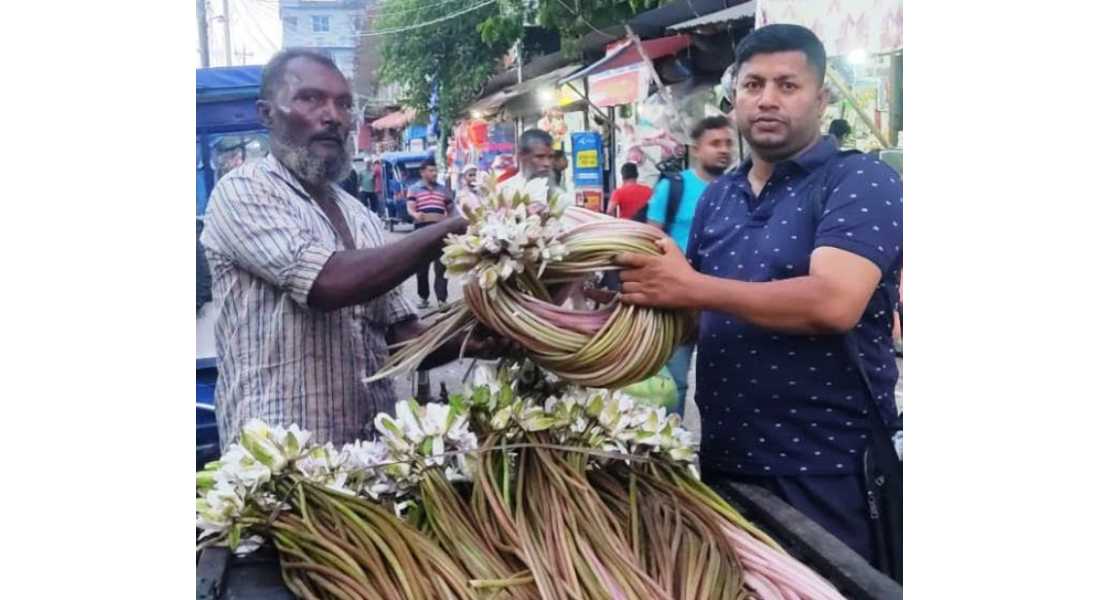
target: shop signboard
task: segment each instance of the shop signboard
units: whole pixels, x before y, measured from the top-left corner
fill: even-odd
[[[644,63],[635,63],[630,65],[589,76],[589,99],[595,105],[601,107],[607,107],[634,103],[647,96],[650,81],[648,69]]]
[[[604,164],[602,136],[598,133],[585,131],[571,134],[573,186],[577,197],[577,203],[592,210],[601,211],[603,202],[603,168]]]

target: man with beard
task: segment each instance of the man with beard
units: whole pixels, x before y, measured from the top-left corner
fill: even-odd
[[[291,49],[277,54],[264,69],[257,108],[262,123],[270,129],[271,155],[243,166],[221,179],[211,196],[202,237],[212,272],[214,297],[217,308],[216,339],[219,368],[216,395],[219,436],[223,447],[238,438],[241,426],[252,417],[283,425],[294,423],[313,432],[319,441],[342,444],[365,436],[377,412],[393,410],[396,398],[392,380],[364,382],[387,359],[387,345],[409,339],[422,330],[414,309],[401,295],[399,285],[440,253],[446,234],[464,232],[466,224],[462,218],[448,218],[386,245],[380,220],[337,185],[350,171],[353,100],[348,82],[329,58],[307,50]],[[421,367],[428,368],[456,357],[458,343],[434,353]]]
[[[873,528],[862,464],[874,431],[900,426],[894,398],[897,372],[890,335],[901,266],[902,190],[896,171],[858,151],[840,151],[834,138],[820,135],[820,122],[828,101],[824,82],[826,62],[824,46],[808,28],[782,23],[757,29],[737,45],[734,87],[735,120],[752,153],[738,168],[714,181],[699,201],[685,258],[676,244],[662,242],[663,256],[622,255],[623,301],[637,305],[700,310],[696,398],[702,421],[701,467],[706,481],[738,480],[765,486],[870,560],[874,560]]]
[[[519,165],[519,171],[516,175],[509,178],[500,186],[502,192],[509,195],[518,192],[526,192],[531,193],[544,187],[548,189],[558,189],[552,180],[553,170],[553,140],[549,133],[540,129],[534,128],[526,131],[520,136],[518,153]]]
[[[690,156],[694,165],[670,177],[663,177],[655,187],[647,209],[647,218],[650,224],[662,229],[673,239],[681,251],[686,251],[689,236],[699,199],[712,181],[723,174],[731,166],[733,139],[730,122],[725,116],[716,115],[701,119],[691,130],[692,142]],[[677,405],[670,410],[682,415],[688,387],[688,375],[694,344],[681,344],[674,352],[667,365],[669,372],[677,387]]]

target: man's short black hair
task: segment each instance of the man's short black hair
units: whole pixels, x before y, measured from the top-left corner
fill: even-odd
[[[712,115],[699,120],[690,132],[691,138],[696,143],[706,131],[717,129],[726,129],[731,128],[731,124],[728,118],[722,115]]]
[[[436,162],[434,158],[428,158],[419,166],[418,170],[422,170],[427,167],[437,167]]]
[[[773,24],[754,30],[737,44],[735,54],[735,74],[744,63],[757,54],[769,54],[790,51],[800,51],[805,55],[809,64],[817,73],[817,81],[820,86],[824,83],[826,67],[826,52],[820,39],[808,28],[793,24]]]
[[[549,147],[553,147],[553,138],[549,133],[540,129],[534,128],[526,131],[520,136],[519,145],[519,149],[520,153],[530,153],[536,144],[543,144]]]
[[[621,177],[625,180],[638,178],[638,172],[637,165],[632,162],[627,162],[622,165],[621,170]]]
[[[851,126],[845,119],[834,119],[830,124],[828,128],[828,133],[833,136],[839,141],[842,141],[851,131]]]
[[[292,60],[298,58],[305,58],[327,67],[343,76],[341,71],[329,56],[307,48],[288,48],[277,53],[263,68],[261,80],[261,99],[272,101],[278,88],[282,84],[287,64]]]

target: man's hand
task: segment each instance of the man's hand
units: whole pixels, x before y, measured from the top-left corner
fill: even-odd
[[[656,243],[662,254],[657,256],[627,253],[617,256],[615,262],[626,268],[621,272],[622,288],[621,301],[631,304],[667,308],[697,308],[697,303],[694,298],[701,281],[701,276],[690,265],[673,240],[666,238],[658,239]]]
[[[501,336],[479,324],[466,342],[463,352],[464,357],[488,360],[493,360],[522,351],[521,347],[516,343]]]

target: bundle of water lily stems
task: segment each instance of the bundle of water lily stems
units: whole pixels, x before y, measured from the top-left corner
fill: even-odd
[[[441,314],[421,336],[400,346],[371,380],[414,369],[424,358],[450,339],[471,332],[479,322],[500,335],[521,345],[532,360],[565,380],[586,386],[619,388],[655,375],[688,333],[689,317],[681,312],[622,305],[618,301],[598,310],[562,307],[562,296],[602,271],[615,269],[613,258],[621,252],[659,254],[655,241],[664,235],[649,225],[618,219],[566,204],[566,198],[548,193],[544,179],[534,179],[525,190],[509,196],[502,192],[491,192],[483,204],[477,208],[462,207],[470,226],[463,236],[449,236],[443,258],[448,275],[464,280],[463,298]]]
[[[309,443],[309,432],[251,421],[221,459],[199,474],[198,521],[201,545],[227,544],[242,553],[268,540],[278,549],[283,578],[294,594],[306,599],[565,599],[681,600],[759,598],[765,600],[842,599],[834,587],[787,554],[698,479],[693,466],[698,442],[665,409],[639,404],[620,392],[574,386],[524,361],[478,372],[474,383],[445,403],[398,402],[394,417],[383,413],[376,420],[377,439],[349,444],[341,449]]]

